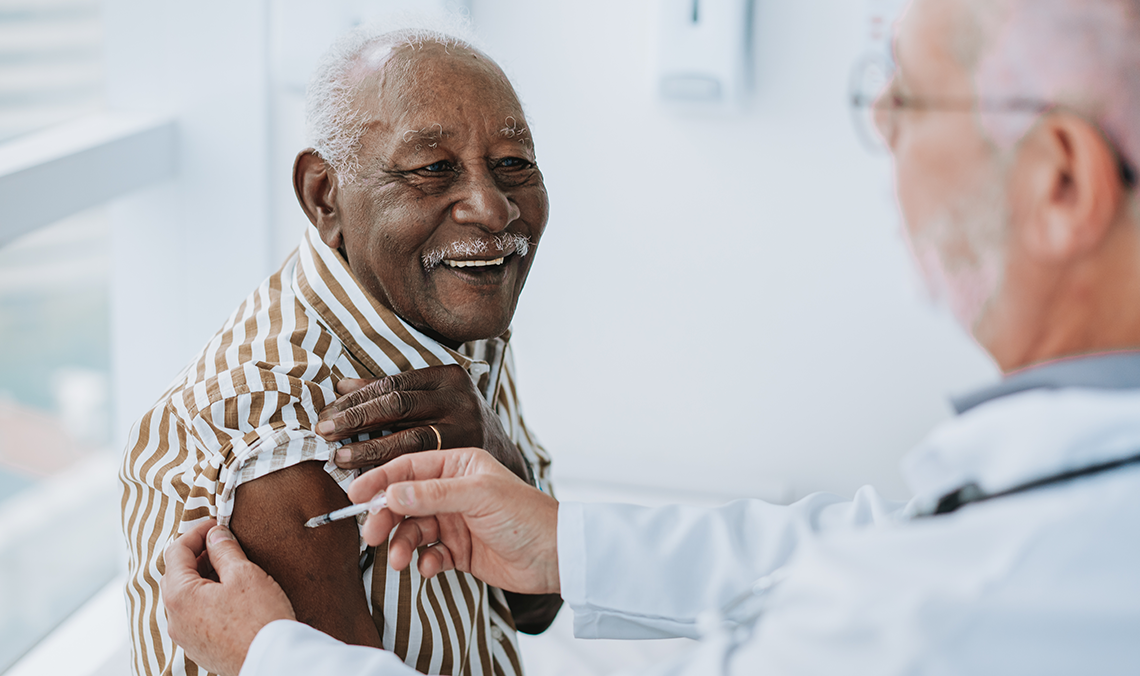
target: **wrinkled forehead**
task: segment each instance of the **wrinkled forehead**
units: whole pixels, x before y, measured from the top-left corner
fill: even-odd
[[[356,102],[370,127],[399,142],[438,141],[462,128],[483,128],[492,134],[523,144],[530,144],[530,138],[522,108],[511,84],[497,64],[478,51],[454,45],[426,42],[413,45],[379,46],[365,51],[360,57],[356,74],[359,79]]]

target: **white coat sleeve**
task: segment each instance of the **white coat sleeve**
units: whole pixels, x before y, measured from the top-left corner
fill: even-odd
[[[391,652],[371,647],[348,645],[302,623],[279,619],[262,628],[251,645],[239,676],[414,676],[419,673]]]
[[[741,500],[716,508],[677,506],[653,508],[613,504],[560,503],[557,539],[562,597],[574,612],[574,634],[580,638],[640,639],[678,637],[697,638],[697,618],[704,611],[721,607],[758,579],[784,564],[806,536],[826,529],[855,527],[893,518],[906,504],[884,500],[870,487],[861,489],[852,502],[828,494],[815,494],[786,507],[755,500]]]

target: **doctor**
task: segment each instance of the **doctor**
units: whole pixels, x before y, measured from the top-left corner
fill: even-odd
[[[687,659],[646,669],[651,674],[1140,674],[1140,217],[1134,163],[1140,154],[1140,8],[1135,0],[914,0],[896,35],[898,70],[875,108],[877,124],[894,155],[897,191],[912,249],[931,285],[946,298],[959,320],[1007,374],[1002,383],[956,402],[960,415],[939,427],[907,457],[903,467],[916,498],[906,504],[888,502],[866,487],[852,501],[816,494],[788,507],[747,500],[712,509],[559,503],[521,482],[477,448],[401,457],[357,479],[349,494],[358,503],[386,488],[390,507],[369,518],[363,535],[374,544],[393,534],[388,557],[394,568],[414,563],[427,576],[454,566],[502,588],[530,594],[559,592],[573,611],[577,636],[613,638],[704,637]],[[162,584],[171,635],[196,660],[221,674],[309,676],[414,673],[389,652],[344,645],[292,619],[290,603],[272,580],[245,558],[227,530],[203,526],[170,545]]]

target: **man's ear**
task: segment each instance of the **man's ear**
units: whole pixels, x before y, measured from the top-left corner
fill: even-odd
[[[323,241],[332,249],[339,249],[343,243],[339,211],[337,207],[338,183],[335,173],[313,148],[309,148],[299,153],[296,158],[293,170],[293,181],[296,196],[302,208],[312,224],[316,226]]]
[[[1027,210],[1015,215],[1015,222],[1021,221],[1027,247],[1043,259],[1055,261],[1071,260],[1093,250],[1104,241],[1124,205],[1125,192],[1120,176],[1119,161],[1113,147],[1097,127],[1079,116],[1065,112],[1056,112],[1043,119],[1022,143],[1018,169],[1024,178],[1020,185],[1013,186],[1014,208],[1019,204],[1027,205]]]

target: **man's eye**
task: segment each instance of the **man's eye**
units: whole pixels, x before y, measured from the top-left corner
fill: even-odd
[[[421,168],[421,170],[430,173],[442,173],[453,170],[450,162],[446,161],[439,161]]]
[[[529,168],[533,164],[525,159],[514,157],[510,157],[504,159],[499,162],[499,167],[510,169],[514,169]]]

